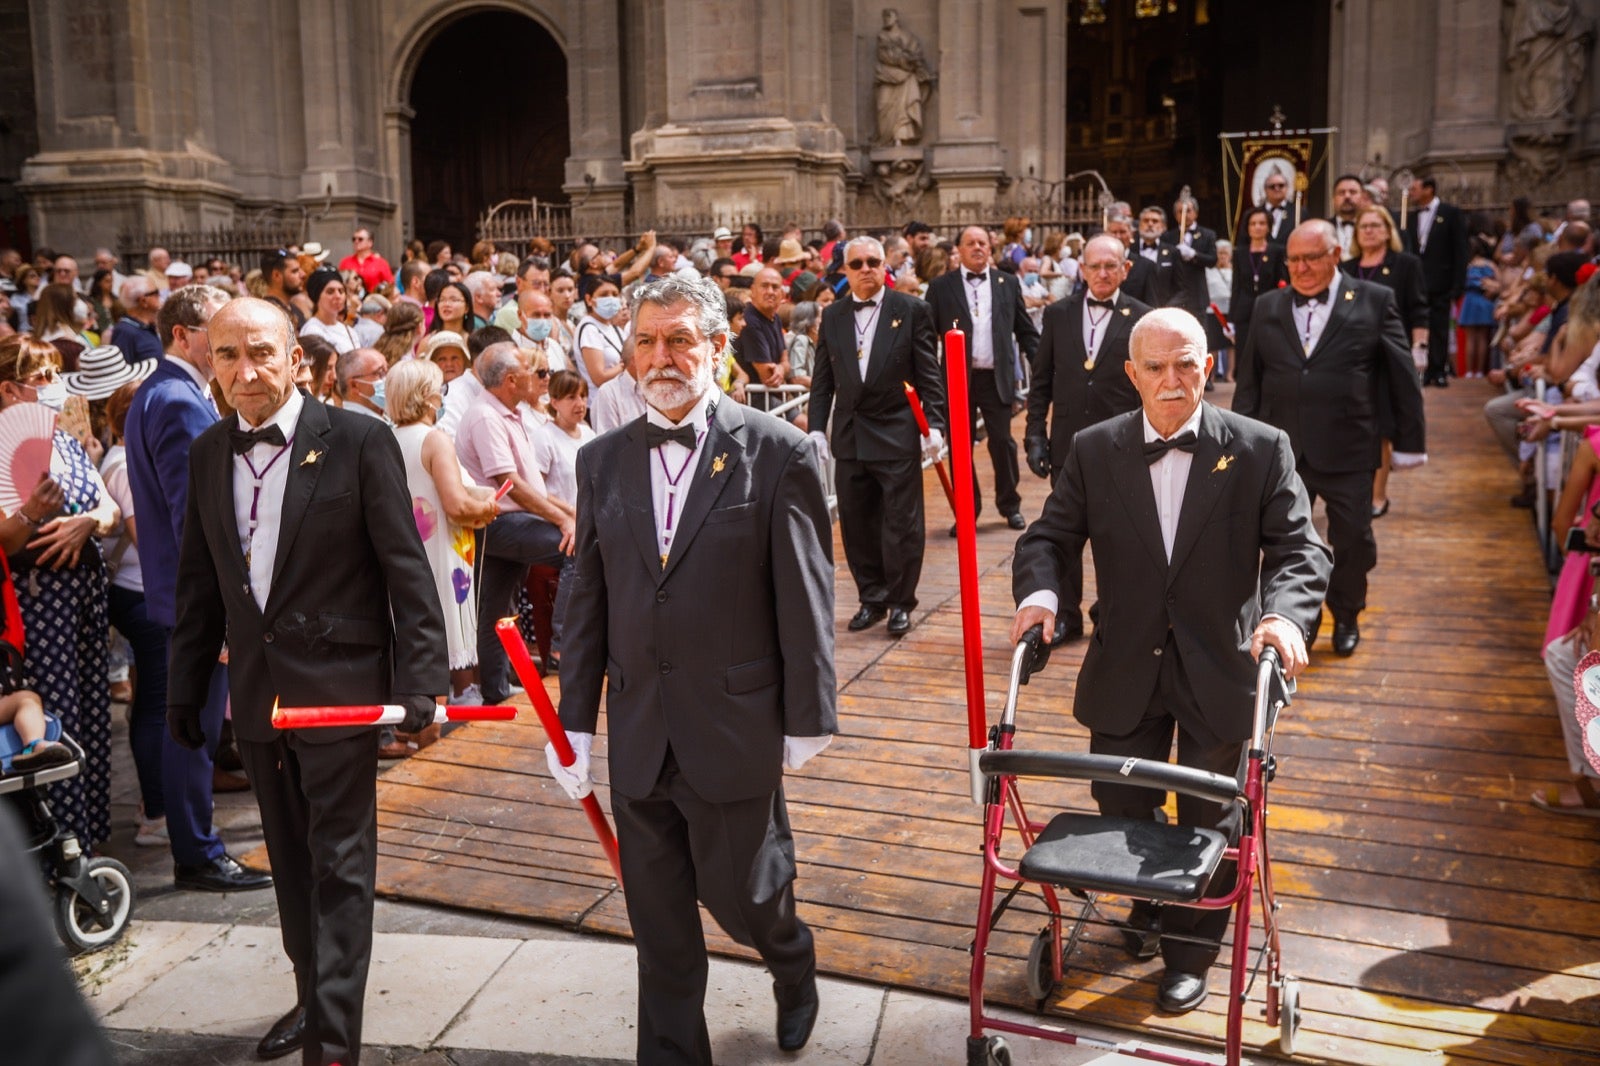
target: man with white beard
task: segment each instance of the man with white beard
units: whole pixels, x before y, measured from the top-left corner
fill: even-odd
[[[835,730],[832,533],[815,447],[792,425],[720,397],[713,381],[729,339],[724,297],[714,282],[670,276],[641,285],[632,296],[633,368],[648,406],[647,414],[600,436],[577,453],[577,573],[563,631],[561,718],[578,758],[566,769],[546,750],[551,772],[574,799],[591,790],[589,759],[604,681],[609,735],[609,775],[626,899],[639,957],[638,1062],[710,1064],[711,1052],[703,1010],[708,964],[697,904],[703,903],[728,935],[759,952],[774,976],[777,1045],[788,1052],[806,1045],[819,1010],[812,933],[794,912],[794,849],[782,787],[783,769],[796,770],[826,746]]]

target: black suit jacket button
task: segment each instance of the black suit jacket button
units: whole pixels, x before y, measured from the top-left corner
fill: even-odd
[[[1156,657],[1162,655],[1163,650],[1160,646],[1153,649],[1153,653]]]
[[[657,590],[655,598],[657,603],[663,603],[667,601],[668,595],[665,590]]]
[[[1167,597],[1167,603],[1170,605],[1175,605],[1176,601],[1176,597],[1175,594],[1169,594]]]
[[[265,643],[270,644],[275,641],[275,635],[270,631],[264,634],[263,639]]]
[[[662,675],[666,675],[671,673],[672,669],[670,662],[662,661],[659,665],[659,670]]]

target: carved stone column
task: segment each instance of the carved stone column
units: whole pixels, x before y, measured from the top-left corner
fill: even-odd
[[[931,170],[942,211],[960,204],[991,204],[1006,176],[1005,159],[1000,140],[1001,89],[995,73],[1002,66],[997,30],[1001,0],[940,0],[938,5],[939,87],[937,94],[937,134],[931,150]]]
[[[571,33],[567,49],[568,93],[572,152],[567,161],[563,189],[573,205],[574,224],[581,230],[612,231],[624,216],[628,184],[623,165],[623,147],[626,135],[622,86],[630,79],[644,76],[665,58],[637,56],[629,69],[624,70],[621,46],[625,38],[616,3],[584,3],[574,0],[569,4]],[[650,19],[659,2],[652,1],[634,9],[641,18]],[[630,30],[626,39],[635,43],[641,36]]]

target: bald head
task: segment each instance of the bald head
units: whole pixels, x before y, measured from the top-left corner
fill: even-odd
[[[1131,266],[1126,253],[1126,248],[1121,240],[1108,234],[1099,234],[1087,242],[1079,261],[1080,270],[1085,280],[1090,295],[1097,300],[1109,300],[1124,281]]]
[[[286,403],[293,390],[293,373],[302,356],[290,318],[277,306],[264,300],[244,296],[219,307],[207,323],[212,365],[225,400],[252,426],[260,426]]]

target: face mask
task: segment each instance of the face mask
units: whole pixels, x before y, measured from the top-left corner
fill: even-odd
[[[88,322],[92,320],[93,316],[90,306],[82,300],[77,300],[74,306],[74,312],[78,320],[82,322]]]
[[[1031,228],[1028,228],[1024,230],[1022,237],[1022,242],[1026,245],[1031,245],[1033,240],[1033,234]]]
[[[1031,272],[1022,275],[1022,281],[1024,285],[1032,286],[1039,282],[1040,275],[1035,272]]]
[[[372,404],[381,410],[386,409],[385,391],[386,385],[386,379],[380,379],[373,386],[373,390],[371,400]]]
[[[595,305],[596,312],[599,317],[609,320],[617,315],[622,307],[622,300],[615,295],[597,298]]]
[[[59,412],[63,410],[68,396],[66,385],[60,381],[52,381],[36,387],[36,402],[48,408]]]
[[[528,320],[523,327],[524,334],[531,340],[538,343],[542,343],[549,337],[552,327],[552,320],[543,318]]]
[[[442,396],[439,407],[435,410],[434,415],[436,422],[442,421],[447,404],[447,397]]]

